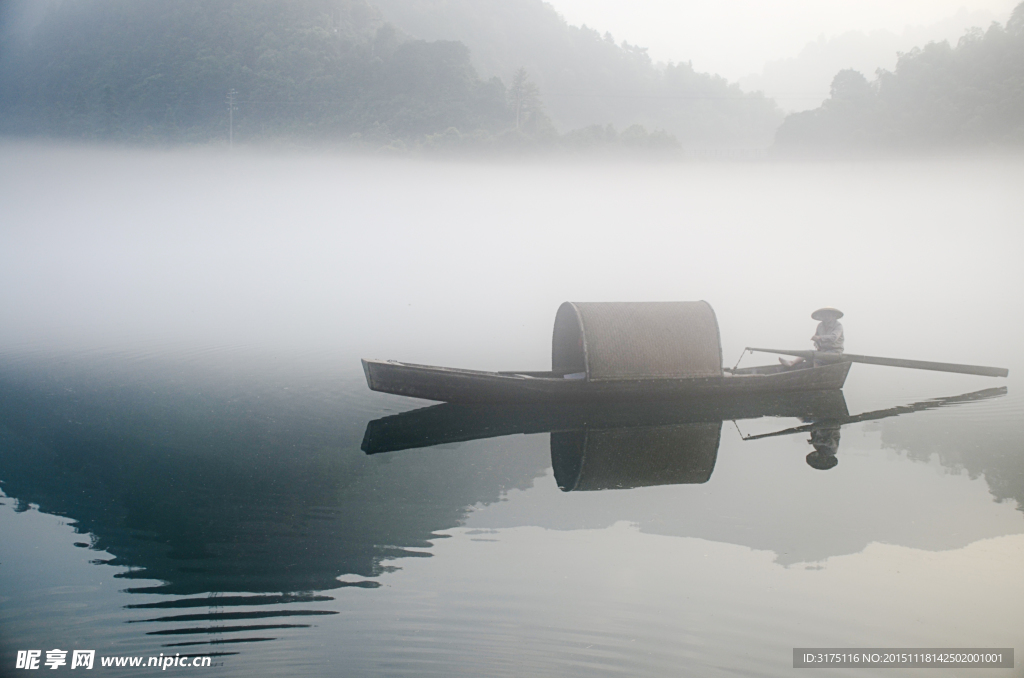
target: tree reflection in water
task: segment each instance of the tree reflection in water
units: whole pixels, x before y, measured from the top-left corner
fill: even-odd
[[[91,535],[88,547],[110,555],[93,562],[124,568],[116,575],[137,598],[126,615],[142,633],[167,647],[244,644],[272,640],[288,629],[310,628],[321,617],[338,613],[325,605],[343,592],[379,588],[378,576],[394,568],[395,558],[426,558],[437,532],[460,525],[471,506],[496,502],[508,489],[528,487],[547,466],[535,457],[486,452],[466,464],[452,455],[411,459],[397,467],[384,458],[369,459],[358,450],[358,438],[366,419],[362,413],[344,407],[349,384],[307,381],[297,389],[264,374],[228,379],[221,374],[193,374],[181,369],[141,371],[137,375],[109,372],[107,365],[86,369],[25,365],[0,373],[0,475],[5,493],[23,510],[32,505],[45,513],[68,517],[78,533]]]
[[[769,435],[809,432],[817,453],[836,454],[842,425],[1001,396],[1004,388],[851,416],[840,391],[730,400],[606,407],[492,408],[440,405],[370,421],[365,427],[361,454],[354,445],[367,415],[346,405],[346,386],[303,385],[298,394],[270,381],[219,382],[214,376],[180,375],[98,379],[95,373],[66,374],[26,367],[6,370],[0,380],[0,471],[5,493],[21,504],[74,520],[77,532],[91,535],[90,547],[113,556],[102,563],[125,567],[117,576],[135,583],[125,590],[140,597],[130,604],[132,619],[163,647],[225,645],[231,650],[276,638],[286,630],[311,627],[319,616],[337,614],[323,605],[347,590],[379,587],[378,576],[394,568],[395,559],[431,557],[428,549],[441,532],[462,524],[472,507],[497,502],[512,488],[528,489],[548,468],[544,458],[488,444],[468,454],[403,455],[400,463],[378,453],[518,434],[550,432],[550,460],[558,486],[566,493],[703,483],[713,474],[724,421],[797,416],[805,424]]]

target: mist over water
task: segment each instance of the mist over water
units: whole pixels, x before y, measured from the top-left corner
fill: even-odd
[[[223,651],[219,675],[301,670],[303,675],[562,675],[787,674],[795,646],[1012,646],[1021,634],[1019,564],[1024,547],[1021,399],[1016,390],[1022,243],[1019,198],[1024,162],[988,158],[877,162],[450,162],[243,149],[136,150],[7,142],[0,146],[0,483],[0,660],[23,648],[71,645],[127,654]],[[803,423],[782,415],[723,422],[708,481],[590,492],[558,489],[548,433],[516,435],[370,455],[359,449],[368,422],[431,404],[367,390],[359,357],[495,370],[548,368],[555,311],[562,301],[698,300],[715,308],[729,367],[747,345],[809,349],[815,307],[841,307],[850,353],[1009,367],[1009,380],[854,365],[842,401],[852,414],[1006,385],[1001,397],[842,427],[838,467],[823,472],[807,465],[807,435],[742,440]],[[776,359],[747,355],[742,365]]]
[[[445,163],[243,151],[131,151],[8,144],[0,155],[4,204],[0,343],[7,348],[37,342],[64,347],[129,345],[149,341],[291,349],[313,347],[432,363],[453,358],[471,367],[542,369],[548,361],[550,327],[556,307],[564,300],[708,300],[717,311],[727,357],[749,344],[804,346],[813,330],[808,311],[828,303],[847,311],[849,351],[944,359],[931,340],[941,334],[943,347],[966,362],[1004,363],[1012,358],[1018,319],[1006,311],[1024,279],[1018,260],[1022,244],[1015,190],[1024,175],[1020,161],[965,160],[875,163]]]

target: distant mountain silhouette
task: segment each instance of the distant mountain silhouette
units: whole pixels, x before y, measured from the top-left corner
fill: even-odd
[[[180,0],[142,3],[131,0],[63,0],[42,13],[33,0],[11,0],[0,15],[0,88],[0,133],[82,139],[164,143],[291,138],[404,150],[413,145],[425,148],[557,146],[558,132],[594,127],[567,140],[567,148],[615,145],[668,148],[767,148],[782,116],[772,101],[759,94],[747,94],[719,77],[697,73],[686,63],[656,69],[642,48],[614,42],[610,35],[569,25],[541,0],[478,0],[459,2],[381,0],[380,9],[366,0]],[[533,126],[524,126],[516,74],[522,72],[534,85]]]
[[[386,19],[411,35],[431,40],[457,40],[469,46],[476,69],[487,77],[497,76],[506,81],[517,68],[524,66],[538,84],[548,112],[562,130],[612,124],[621,128],[636,124],[667,130],[686,148],[764,148],[783,117],[769,98],[744,92],[717,75],[697,73],[687,62],[656,67],[643,47],[615,41],[612,35],[589,28],[569,25],[549,4],[540,0],[374,0]]]
[[[767,62],[761,72],[742,77],[738,82],[746,91],[761,91],[776,100],[780,107],[788,112],[796,112],[818,108],[829,96],[830,83],[837,72],[846,69],[853,69],[870,76],[879,69],[892,70],[895,66],[900,53],[908,52],[916,46],[947,40],[957,41],[971,27],[989,25],[995,18],[990,12],[983,10],[968,11],[962,7],[956,14],[942,21],[926,26],[907,27],[900,34],[887,30],[849,31],[827,39],[823,36],[805,45],[796,56]]]
[[[852,151],[877,150],[892,151],[1000,147],[1021,147],[1024,143],[1024,3],[1017,5],[1005,26],[994,24],[985,31],[975,29],[960,39],[955,47],[945,42],[929,44],[900,55],[893,71],[880,71],[871,82],[860,72],[850,69],[840,71],[833,79],[829,98],[819,108],[789,115],[776,133],[775,147],[781,151]]]

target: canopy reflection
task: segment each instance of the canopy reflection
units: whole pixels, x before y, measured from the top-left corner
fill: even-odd
[[[579,431],[551,432],[551,458],[556,482],[563,491],[589,491],[611,489],[628,489],[647,486],[704,483],[710,478],[717,457],[722,425],[721,421],[661,426],[601,429],[584,429]]]

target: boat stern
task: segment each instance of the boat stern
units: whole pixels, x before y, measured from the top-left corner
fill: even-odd
[[[369,361],[365,359],[361,359],[361,362],[367,384],[370,390],[375,390],[374,385],[372,365],[375,361]]]

